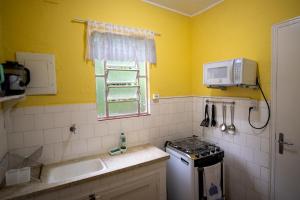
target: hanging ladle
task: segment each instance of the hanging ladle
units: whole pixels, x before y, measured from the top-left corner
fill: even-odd
[[[236,128],[233,123],[234,121],[234,105],[232,105],[230,106],[231,116],[231,123],[228,127],[227,132],[232,135],[234,135],[236,131]]]
[[[224,103],[222,107],[223,122],[220,126],[221,133],[222,132],[226,132],[227,128],[226,123],[226,106]]]

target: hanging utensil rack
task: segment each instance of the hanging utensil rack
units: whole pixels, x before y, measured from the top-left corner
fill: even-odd
[[[218,104],[223,104],[234,105],[235,103],[235,101],[229,101],[231,102],[225,101],[221,101],[209,100],[204,101],[207,103]]]

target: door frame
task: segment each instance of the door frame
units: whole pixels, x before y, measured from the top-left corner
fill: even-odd
[[[271,55],[272,53],[271,72],[271,98],[272,102],[271,107],[271,114],[272,112],[271,119],[270,139],[271,145],[271,181],[270,179],[271,187],[271,193],[270,195],[272,200],[275,200],[276,194],[275,187],[276,157],[276,153],[275,151],[277,143],[276,142],[276,120],[277,112],[276,114],[277,106],[276,108],[277,98],[276,100],[277,94],[277,72],[278,68],[277,57],[277,48],[278,30],[282,28],[296,23],[300,23],[300,16],[293,18],[274,25],[272,27],[272,50]]]

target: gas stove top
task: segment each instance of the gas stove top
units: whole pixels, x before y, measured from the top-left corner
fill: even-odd
[[[206,157],[207,157],[218,154],[224,154],[224,152],[217,146],[211,143],[206,142],[201,140],[196,136],[192,136],[192,137],[185,138],[168,142],[167,146],[171,147],[183,153],[189,157],[193,159],[200,159]]]

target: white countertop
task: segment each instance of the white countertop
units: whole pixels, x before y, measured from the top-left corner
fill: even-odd
[[[15,186],[5,187],[0,190],[0,199],[11,199],[23,197],[30,194],[35,194],[49,190],[61,189],[62,188],[67,187],[74,183],[86,182],[106,176],[108,176],[123,172],[127,170],[151,164],[157,162],[166,160],[169,158],[169,154],[154,146],[149,144],[128,148],[127,152],[123,154],[112,156],[108,155],[108,153],[91,156],[88,157],[93,158],[100,158],[105,164],[107,168],[104,170],[97,173],[87,174],[83,176],[77,177],[63,181],[49,184],[45,182],[33,182],[19,185]],[[46,165],[45,170],[50,167],[54,165],[59,165],[62,163],[55,163],[57,164]],[[77,159],[78,160],[88,158],[86,157]]]

